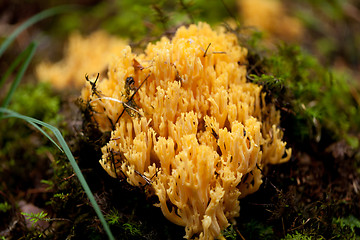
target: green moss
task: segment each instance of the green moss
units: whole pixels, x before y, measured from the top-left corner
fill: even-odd
[[[280,45],[277,52],[261,60],[261,67],[250,72],[249,80],[258,84],[263,85],[264,89],[268,94],[268,100],[272,101],[290,117],[290,129],[296,137],[304,141],[308,139],[318,142],[322,139],[322,134],[326,134],[325,137],[330,136],[331,141],[336,141],[345,138],[348,142],[354,148],[358,147],[358,142],[352,138],[353,134],[359,131],[360,121],[360,111],[351,93],[350,79],[340,73],[331,71],[321,66],[315,58],[305,53],[298,46]]]
[[[108,214],[105,215],[105,218],[110,225],[116,225],[120,223],[122,218],[121,215],[117,209],[113,209],[111,210],[110,210]]]
[[[142,235],[141,232],[135,224],[128,223],[124,223],[122,226],[124,230],[129,232],[131,234],[129,235],[136,236],[140,236]]]
[[[237,235],[236,230],[235,230],[233,225],[230,225],[230,226],[226,228],[226,229],[222,231],[222,235],[225,239],[230,240],[235,240],[237,239]]]
[[[334,229],[334,234],[336,234],[339,238],[346,239],[352,239],[357,240],[355,239],[360,239],[360,220],[352,215],[348,216],[349,217],[335,218],[333,219]]]
[[[35,169],[43,174],[46,169],[49,165],[48,156],[53,154],[57,151],[50,141],[43,137],[42,134],[32,128],[32,126],[24,124],[21,120],[13,118],[2,120],[0,126],[0,160],[1,168],[0,181],[6,183],[7,189],[25,189],[35,184],[28,171]],[[20,85],[15,93],[8,108],[29,116],[46,121],[54,125],[58,125],[63,117],[59,114],[60,104],[60,98],[53,93],[49,85],[44,83],[36,84],[28,84]],[[0,186],[1,191],[3,186]]]
[[[261,239],[265,240],[276,239],[271,225],[264,222],[259,221],[255,219],[251,219],[245,223],[241,227],[241,233],[245,239]]]
[[[311,237],[298,232],[296,232],[292,234],[287,234],[285,238],[281,239],[284,240],[311,240],[315,239],[315,238]],[[316,238],[317,239],[325,239],[323,238]]]
[[[327,230],[331,231],[326,234],[331,237],[331,239],[351,239],[355,240],[360,238],[359,232],[360,228],[360,222],[357,218],[351,215],[347,217],[335,218],[332,221],[332,226]],[[309,234],[307,228],[302,230],[296,231],[292,233],[288,233],[282,240],[299,240],[324,239],[328,239],[323,236],[321,234],[321,231]]]
[[[1,136],[0,143],[2,147],[0,150],[0,162],[5,161],[7,166],[11,167],[15,164],[15,160],[22,155],[21,158],[26,158],[28,163],[32,163],[31,159],[36,161],[37,157],[49,152],[53,153],[53,146],[44,139],[35,141],[37,131],[35,131],[29,126],[14,118],[3,120],[0,129]],[[34,84],[29,82],[28,84],[20,85],[15,93],[9,106],[10,109],[22,114],[35,118],[56,126],[61,123],[62,117],[59,113],[60,107],[60,97],[55,95],[49,84],[45,83]],[[28,136],[33,136],[33,139],[29,139]]]
[[[56,160],[51,164],[52,174],[49,180],[43,181],[51,191],[48,197],[47,206],[51,208],[54,215],[58,218],[63,220],[58,221],[55,227],[56,231],[49,234],[49,238],[55,237],[63,239],[72,237],[78,239],[102,239],[105,237],[104,233],[99,232],[100,223],[79,181],[73,172],[73,170],[68,160],[60,153],[55,156]]]
[[[0,212],[1,212],[5,213],[11,209],[11,205],[7,202],[1,202],[0,205]]]
[[[55,95],[51,88],[51,85],[48,83],[39,83],[37,84],[29,83],[19,87],[13,96],[12,101],[9,107],[12,110],[24,115],[38,119],[39,119],[50,124],[55,125],[59,123],[61,119],[61,115],[59,115],[60,105],[60,97]]]

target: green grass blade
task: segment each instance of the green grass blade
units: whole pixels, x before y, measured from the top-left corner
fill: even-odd
[[[37,129],[44,135],[62,152],[64,152],[62,148],[46,133],[43,129],[33,122],[27,122],[32,125]],[[13,117],[17,117],[16,116],[9,114],[8,115],[2,116],[1,115],[0,119],[4,119]]]
[[[65,12],[68,10],[74,9],[75,5],[67,5],[63,6],[60,6],[45,10],[37,14],[30,18],[22,24],[1,44],[0,49],[0,58],[7,48],[15,39],[20,33],[30,26],[36,23],[37,22],[49,17],[60,13]]]
[[[45,136],[58,148],[61,152],[64,152],[62,148],[46,133],[43,129],[36,124],[32,122],[28,122],[36,128]]]
[[[6,115],[0,118],[1,119],[5,118],[12,117],[18,118],[26,121],[32,124],[37,124],[41,126],[45,127],[51,130],[54,134],[65,153],[69,160],[71,165],[79,180],[93,207],[103,226],[105,231],[110,239],[113,240],[115,239],[111,232],[111,231],[92,193],[84,177],[71,152],[62,135],[59,130],[55,127],[51,125],[36,119],[22,115],[20,114],[5,108],[0,108],[0,113],[5,113]]]
[[[27,48],[25,51],[28,52],[24,63],[22,64],[20,69],[15,79],[12,84],[8,93],[4,100],[4,101],[1,106],[5,108],[8,106],[14,93],[22,78],[33,56],[37,47],[37,44],[35,43],[31,43]]]
[[[2,87],[6,81],[6,80],[9,76],[19,64],[25,57],[25,56],[29,54],[29,45],[28,48],[22,52],[21,53],[12,63],[5,73],[2,77],[0,81],[0,88],[2,88]]]

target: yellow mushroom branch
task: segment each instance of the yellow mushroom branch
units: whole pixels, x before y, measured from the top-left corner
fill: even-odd
[[[236,36],[221,29],[214,31],[205,23],[179,28],[171,40],[165,37],[155,43],[149,43],[143,54],[134,54],[128,45],[110,62],[107,77],[92,78],[87,86],[82,91],[82,98],[90,104],[93,111],[93,119],[102,131],[111,131],[111,139],[102,149],[103,155],[100,163],[111,177],[125,179],[133,186],[149,185],[152,190],[148,194],[154,194],[159,198],[156,206],[160,207],[165,217],[174,223],[185,227],[185,238],[213,239],[221,236],[221,232],[240,215],[239,199],[257,190],[261,184],[262,170],[266,164],[274,164],[288,161],[291,155],[291,149],[286,149],[286,143],[282,141],[282,132],[279,127],[280,121],[280,114],[273,105],[265,102],[265,93],[261,92],[261,87],[246,80],[247,49],[239,46]]]

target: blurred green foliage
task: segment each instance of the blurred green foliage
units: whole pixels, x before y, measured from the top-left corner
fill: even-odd
[[[136,2],[129,0],[117,0],[115,1],[100,1],[96,4],[90,7],[85,7],[76,12],[72,12],[65,15],[57,21],[56,26],[51,32],[56,31],[57,34],[81,29],[82,31],[89,32],[99,28],[104,29],[112,34],[135,41],[139,41],[144,39],[144,37],[157,38],[167,32],[171,33],[173,27],[200,21],[205,21],[211,24],[217,24],[231,17],[229,15],[237,13],[229,13],[227,9],[235,9],[235,1],[227,0],[208,1],[202,0],[192,1],[194,0],[180,0],[176,1],[164,0],[159,1],[151,0],[141,0]]]
[[[292,1],[284,0],[294,4],[293,9],[296,15],[302,22],[307,30],[307,36],[303,40],[301,44],[311,50],[323,63],[332,65],[341,61],[345,62],[349,67],[356,69],[360,61],[359,30],[358,11],[359,7],[358,2],[351,0],[332,0],[328,1],[324,0],[316,0]]]

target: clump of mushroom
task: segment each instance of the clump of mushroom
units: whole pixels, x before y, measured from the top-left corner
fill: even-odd
[[[271,36],[272,38],[279,39],[286,41],[292,41],[294,42],[300,40],[304,34],[304,30],[302,25],[300,21],[294,17],[288,15],[285,7],[281,0],[237,0],[238,7],[239,9],[239,13],[242,18],[245,25],[255,27],[264,32],[266,36]]]
[[[84,85],[84,77],[85,73],[91,75],[106,70],[110,61],[114,55],[118,55],[127,44],[126,41],[115,37],[108,34],[104,31],[97,31],[86,37],[81,36],[79,33],[75,33],[70,36],[68,44],[64,50],[64,59],[56,63],[44,62],[38,65],[36,71],[38,80],[49,82],[57,89],[81,89]]]
[[[265,94],[258,85],[246,81],[247,49],[240,47],[235,36],[222,30],[214,31],[205,23],[179,28],[172,39],[164,38],[154,44],[149,43],[144,54],[133,54],[130,47],[126,47],[116,59],[110,63],[107,78],[100,79],[94,78],[82,92],[82,98],[89,102],[93,111],[93,119],[102,131],[111,131],[111,139],[102,149],[103,155],[100,163],[111,177],[125,179],[133,186],[149,184],[159,201],[156,205],[160,207],[165,217],[174,223],[185,227],[185,238],[213,239],[221,236],[221,232],[240,214],[239,199],[257,190],[262,182],[262,170],[266,164],[275,164],[288,161],[291,155],[291,149],[286,149],[286,143],[282,141],[282,132],[279,127],[280,114],[273,105],[265,102]]]

